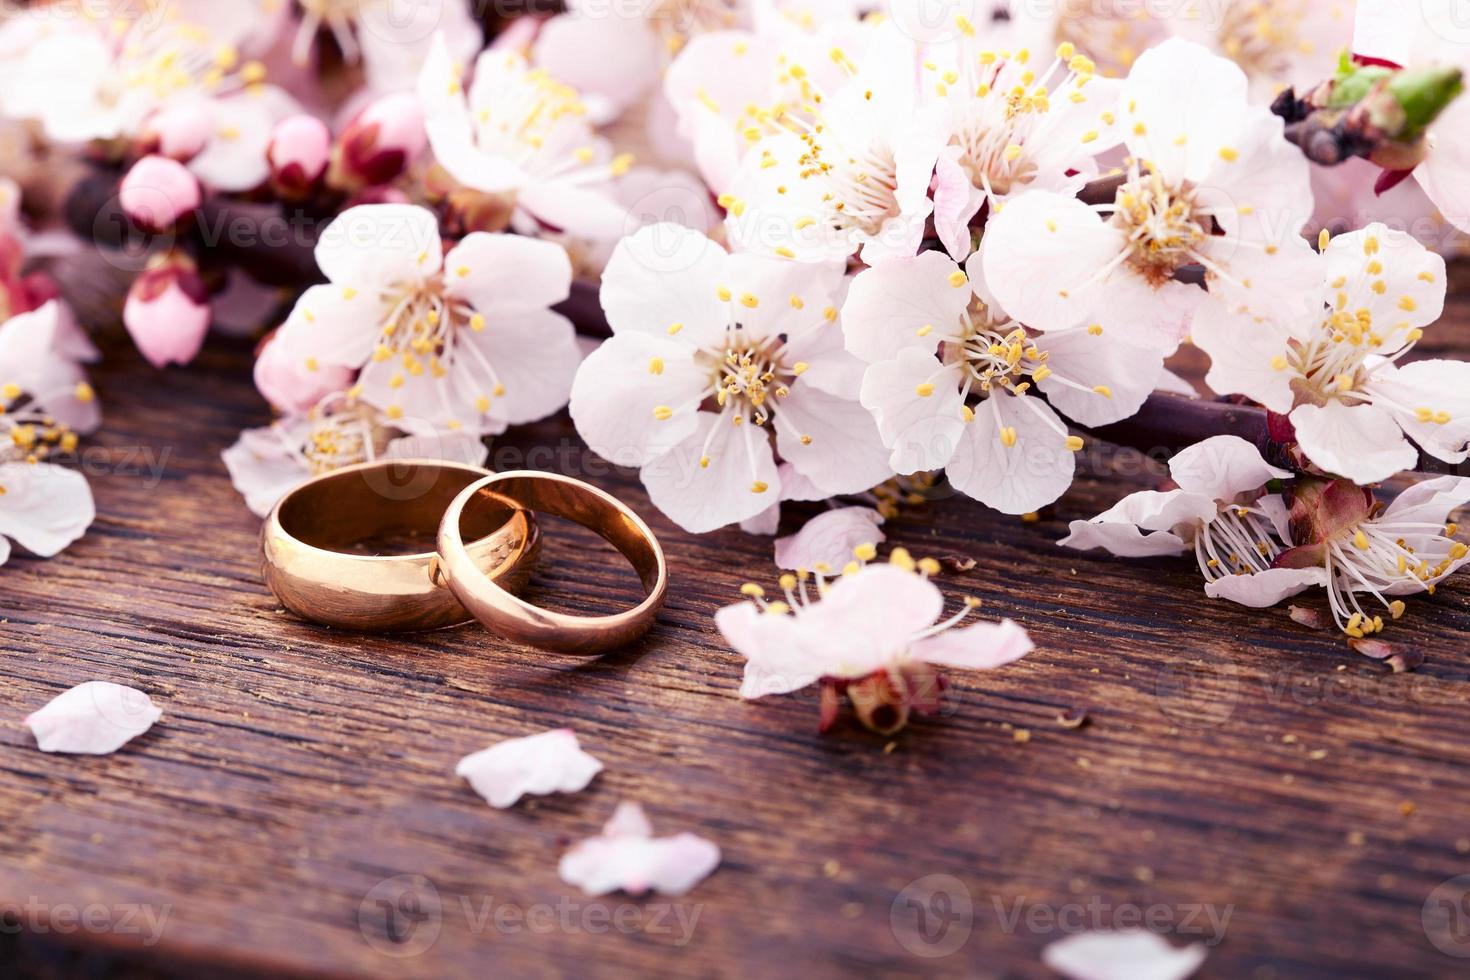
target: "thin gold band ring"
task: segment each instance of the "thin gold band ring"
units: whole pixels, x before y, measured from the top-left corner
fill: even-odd
[[[593,655],[626,645],[644,635],[652,626],[664,600],[668,582],[667,567],[662,548],[644,521],[612,495],[573,478],[532,471],[515,471],[487,476],[464,488],[446,509],[437,539],[443,579],[465,608],[495,634],[535,647],[565,653]],[[598,533],[631,562],[648,595],[637,607],[609,616],[579,617],[542,609],[517,598],[483,573],[464,544],[465,533],[483,520],[483,514],[510,507],[521,514],[534,510],[572,520]]]

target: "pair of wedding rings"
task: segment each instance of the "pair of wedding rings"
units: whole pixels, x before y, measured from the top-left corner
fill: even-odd
[[[550,651],[592,655],[626,645],[649,631],[667,589],[667,566],[661,547],[647,525],[618,499],[579,480],[530,470],[495,474],[478,467],[444,461],[395,460],[356,464],[312,478],[284,495],[267,519],[262,536],[265,581],[284,606],[301,617],[326,625],[362,631],[397,632],[438,629],[477,620],[499,636]],[[608,616],[574,616],[536,607],[515,596],[529,580],[542,546],[536,511],[568,519],[597,532],[630,561],[648,595],[636,608]],[[436,539],[436,552],[385,554],[396,543],[432,536]]]

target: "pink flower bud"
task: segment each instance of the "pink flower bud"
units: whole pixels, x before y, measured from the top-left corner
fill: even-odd
[[[423,114],[416,96],[407,92],[381,98],[367,106],[348,125],[339,140],[339,164],[343,181],[351,187],[387,184],[402,174],[423,151],[427,143]]]
[[[202,151],[213,135],[213,119],[202,101],[187,101],[164,108],[152,115],[144,125],[139,143],[143,153],[161,155],[180,162],[188,162]]]
[[[273,131],[267,154],[271,169],[273,186],[284,196],[299,198],[307,196],[326,171],[331,155],[331,135],[326,125],[314,117],[306,115],[294,115],[280,122]]]
[[[183,365],[191,362],[201,349],[211,318],[208,292],[193,263],[186,257],[172,254],[139,276],[132,285],[123,312],[124,324],[143,356],[157,369],[171,363]]]
[[[137,162],[123,179],[118,197],[124,212],[133,220],[150,231],[159,232],[172,228],[180,218],[200,206],[202,194],[198,180],[181,163],[163,156],[148,156]]]
[[[303,413],[314,407],[328,394],[348,388],[353,381],[354,371],[341,365],[318,364],[294,351],[277,336],[266,342],[254,366],[254,380],[259,391],[277,409],[288,414]]]

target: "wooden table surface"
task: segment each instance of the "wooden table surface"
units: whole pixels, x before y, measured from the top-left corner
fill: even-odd
[[[1397,675],[1285,616],[1208,601],[1187,561],[1128,562],[1056,549],[1066,524],[1157,478],[1128,453],[1100,460],[1039,523],[1023,523],[959,498],[913,508],[887,526],[891,541],[922,555],[974,557],[975,570],[942,578],[951,599],[978,596],[987,616],[1019,619],[1039,645],[1026,661],[986,675],[958,672],[946,712],[887,740],[849,723],[819,736],[814,696],[746,703],[737,696],[741,664],[714,632],[711,615],[747,580],[772,580],[771,542],[732,531],[693,538],[653,513],[635,479],[597,467],[562,417],[496,445],[502,467],[540,447],[531,464],[592,477],[649,516],[671,557],[672,587],[660,624],[640,647],[586,663],[509,645],[474,627],[404,639],[326,631],[293,619],[261,585],[256,520],[233,491],[218,455],[244,427],[265,423],[268,411],[249,386],[247,344],[216,340],[193,367],[156,374],[119,343],[96,374],[108,421],[86,446],[100,516],[89,536],[52,562],[14,557],[0,579],[0,972],[113,975],[327,972],[379,976],[782,976],[888,975],[1045,976],[1040,949],[1077,928],[1140,925],[1214,946],[1201,977],[1452,976],[1470,967],[1470,878],[1443,884],[1470,871],[1470,603],[1463,578],[1416,602],[1393,633],[1428,655],[1418,672]],[[556,864],[568,842],[595,833],[620,799],[643,802],[658,832],[696,831],[724,849],[720,870],[681,900],[584,897],[558,880]],[[498,740],[568,725],[608,767],[585,792],[493,810],[452,774],[457,759]],[[163,722],[110,758],[40,754],[20,719],[66,688],[96,678],[144,688],[164,709]],[[587,535],[553,527],[537,594],[568,609],[612,609],[630,596],[635,580]],[[1455,300],[1430,349],[1470,352],[1470,302]],[[1080,707],[1090,722],[1071,730],[1058,717]]]

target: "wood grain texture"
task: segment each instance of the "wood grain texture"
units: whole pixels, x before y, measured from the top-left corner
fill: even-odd
[[[1039,643],[1031,658],[992,674],[957,674],[945,717],[921,720],[889,743],[849,723],[820,737],[815,697],[739,700],[740,662],[713,632],[712,615],[745,580],[773,578],[770,542],[730,531],[695,539],[660,518],[630,474],[609,471],[586,453],[562,417],[496,444],[494,461],[580,474],[624,496],[662,535],[674,583],[660,625],[639,647],[588,663],[511,646],[475,627],[396,639],[316,629],[285,613],[260,583],[256,520],[232,491],[218,453],[268,413],[249,385],[247,344],[218,342],[189,370],[153,373],[119,343],[96,378],[109,418],[88,448],[100,518],[87,538],[52,562],[16,557],[0,575],[0,906],[51,909],[27,922],[56,925],[55,910],[98,904],[117,926],[133,903],[169,913],[156,946],[125,930],[0,934],[1,972],[74,975],[80,956],[94,973],[338,974],[380,976],[865,975],[1045,976],[1039,950],[1079,925],[1113,926],[1136,905],[1182,939],[1211,937],[1199,906],[1230,917],[1201,977],[1447,976],[1465,967],[1430,943],[1421,912],[1437,885],[1470,870],[1469,588],[1460,580],[1415,603],[1397,631],[1429,656],[1418,673],[1397,675],[1285,617],[1208,601],[1187,562],[1129,562],[1056,550],[1067,520],[1091,515],[1157,477],[1135,454],[1105,455],[1039,523],[1026,524],[957,498],[911,509],[887,527],[891,541],[922,555],[975,557],[975,571],[941,580],[950,597],[979,596],[987,616],[1019,619]],[[619,799],[643,801],[659,833],[695,830],[724,848],[723,866],[684,900],[587,899],[559,882],[555,865],[567,842],[595,833]],[[587,791],[492,811],[451,771],[459,757],[500,739],[570,725],[608,768]],[[166,712],[155,730],[106,759],[43,756],[19,720],[67,687],[96,678],[145,688]],[[553,527],[538,595],[565,608],[610,610],[632,597],[636,581],[588,533]],[[414,957],[380,953],[384,916],[365,896],[400,874],[432,880],[441,908],[437,941]],[[960,880],[974,919],[958,950],[940,959],[904,925],[908,884],[936,873]],[[1470,309],[1458,300],[1430,351],[1470,351]],[[551,928],[505,917],[547,905]],[[1057,716],[1081,706],[1091,721],[1072,731]],[[604,913],[638,928],[607,928]]]

